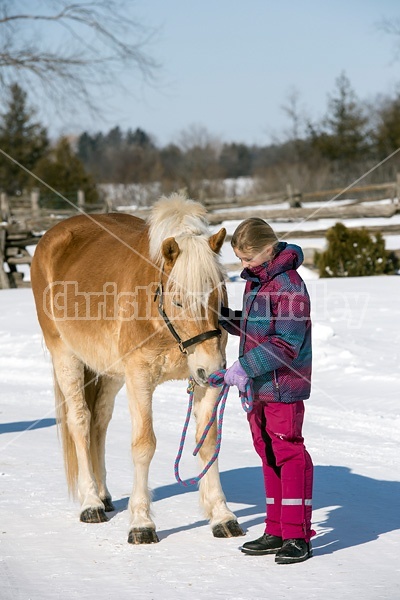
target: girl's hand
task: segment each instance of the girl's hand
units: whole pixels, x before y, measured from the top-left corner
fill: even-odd
[[[241,365],[239,361],[235,361],[231,367],[227,369],[224,376],[224,380],[226,384],[231,386],[235,384],[241,392],[245,392],[246,385],[249,380],[249,377]]]

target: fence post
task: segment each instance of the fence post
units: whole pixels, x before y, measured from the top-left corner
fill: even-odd
[[[82,210],[83,210],[85,205],[85,194],[83,190],[78,190],[77,195],[77,200],[78,208]]]
[[[396,182],[394,195],[393,202],[396,206],[397,205],[400,203],[400,173],[397,173],[396,178]]]
[[[10,220],[10,208],[7,195],[5,192],[1,192],[0,197],[0,213],[1,220],[5,222],[9,222]]]
[[[292,188],[291,184],[288,183],[286,186],[286,193],[287,199],[289,203],[289,206],[291,206],[292,200]]]
[[[0,227],[0,289],[10,289],[10,284],[8,276],[4,269],[5,253],[5,249],[6,231],[4,227]]]
[[[39,214],[39,204],[40,192],[38,188],[36,188],[31,190],[31,204],[32,214],[36,216]]]
[[[105,197],[104,201],[105,203],[105,212],[109,213],[113,211],[113,205],[112,198],[107,194]]]
[[[287,199],[289,203],[289,207],[292,208],[301,208],[301,204],[302,194],[296,189],[293,191],[291,184],[287,184],[286,186],[287,194]]]

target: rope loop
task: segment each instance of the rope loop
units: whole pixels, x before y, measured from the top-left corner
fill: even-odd
[[[208,382],[211,387],[221,387],[221,390],[215,402],[211,416],[207,424],[200,439],[193,452],[193,456],[196,456],[201,448],[212,426],[217,418],[217,434],[215,447],[213,455],[199,475],[186,481],[182,480],[179,473],[179,464],[182,455],[193,406],[195,383],[194,379],[190,377],[188,383],[187,391],[189,398],[187,413],[182,433],[178,452],[174,466],[175,477],[177,482],[185,486],[198,484],[218,457],[221,445],[222,437],[222,433],[223,417],[230,386],[224,382],[224,378],[225,370],[219,370],[210,375]],[[251,381],[249,380],[246,385],[245,392],[240,392],[241,403],[243,410],[247,413],[252,412],[254,399]]]

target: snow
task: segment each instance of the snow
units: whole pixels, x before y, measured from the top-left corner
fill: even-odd
[[[348,227],[353,227],[360,228],[364,226],[373,226],[382,227],[384,234],[384,227],[390,225],[400,225],[400,214],[396,214],[391,217],[372,217],[368,218],[340,219],[327,218],[317,219],[306,219],[294,222],[284,220],[284,212],[282,221],[271,221],[272,228],[278,233],[282,231],[289,232],[291,237],[298,232],[309,232],[317,230],[326,230],[334,225],[339,221],[343,223]],[[227,233],[231,235],[242,220],[231,220],[223,222],[221,225],[227,229]]]
[[[306,202],[302,201],[301,204],[303,208],[317,208],[329,206],[345,206],[354,203],[354,200],[350,199],[345,199],[343,200],[335,200],[332,205],[332,201],[319,201]],[[290,205],[288,201],[282,201],[284,202],[271,203],[259,205],[251,205],[251,210],[273,210],[277,209],[286,210],[290,208]],[[249,211],[249,206],[239,206],[234,208],[235,213]],[[373,204],[390,204],[392,200],[384,200],[382,201],[377,201]],[[227,209],[221,208],[212,211],[216,214],[226,212]]]
[[[263,533],[264,497],[259,459],[253,449],[245,416],[235,390],[230,393],[224,419],[220,463],[221,479],[228,502],[246,533],[245,538],[215,539],[198,506],[197,489],[181,487],[175,480],[173,467],[187,406],[186,382],[168,382],[157,389],[154,399],[155,429],[159,443],[149,476],[154,495],[153,513],[161,543],[137,547],[127,543],[128,523],[127,504],[132,484],[129,417],[125,389],[118,396],[107,442],[109,485],[117,509],[107,524],[80,524],[78,504],[68,498],[54,416],[50,359],[44,348],[30,289],[0,291],[0,374],[2,397],[0,416],[0,600],[107,599],[171,600],[192,599],[253,600],[257,598],[315,600],[393,600],[400,597],[400,495],[398,434],[400,429],[400,329],[399,276],[322,280],[303,269],[312,300],[314,353],[313,392],[306,404],[305,441],[315,463],[315,484],[313,522],[317,535],[313,540],[314,558],[298,565],[277,566],[271,556],[249,557],[237,550],[240,544]],[[181,466],[181,475],[186,478],[199,473],[197,461],[190,455],[195,443],[190,429]],[[232,282],[227,284],[231,307],[240,308],[243,282]],[[237,358],[237,338],[229,338],[228,363]]]

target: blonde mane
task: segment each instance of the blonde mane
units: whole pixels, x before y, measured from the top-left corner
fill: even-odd
[[[170,274],[166,292],[184,295],[190,301],[191,311],[194,315],[199,315],[202,308],[208,304],[209,294],[214,290],[220,288],[224,278],[224,272],[218,257],[211,248],[208,241],[211,234],[206,216],[206,208],[193,200],[186,199],[183,195],[176,193],[167,198],[163,196],[154,206],[149,220],[150,258],[162,268],[163,260],[161,249],[162,242],[169,237],[174,237],[180,248],[180,253]]]

